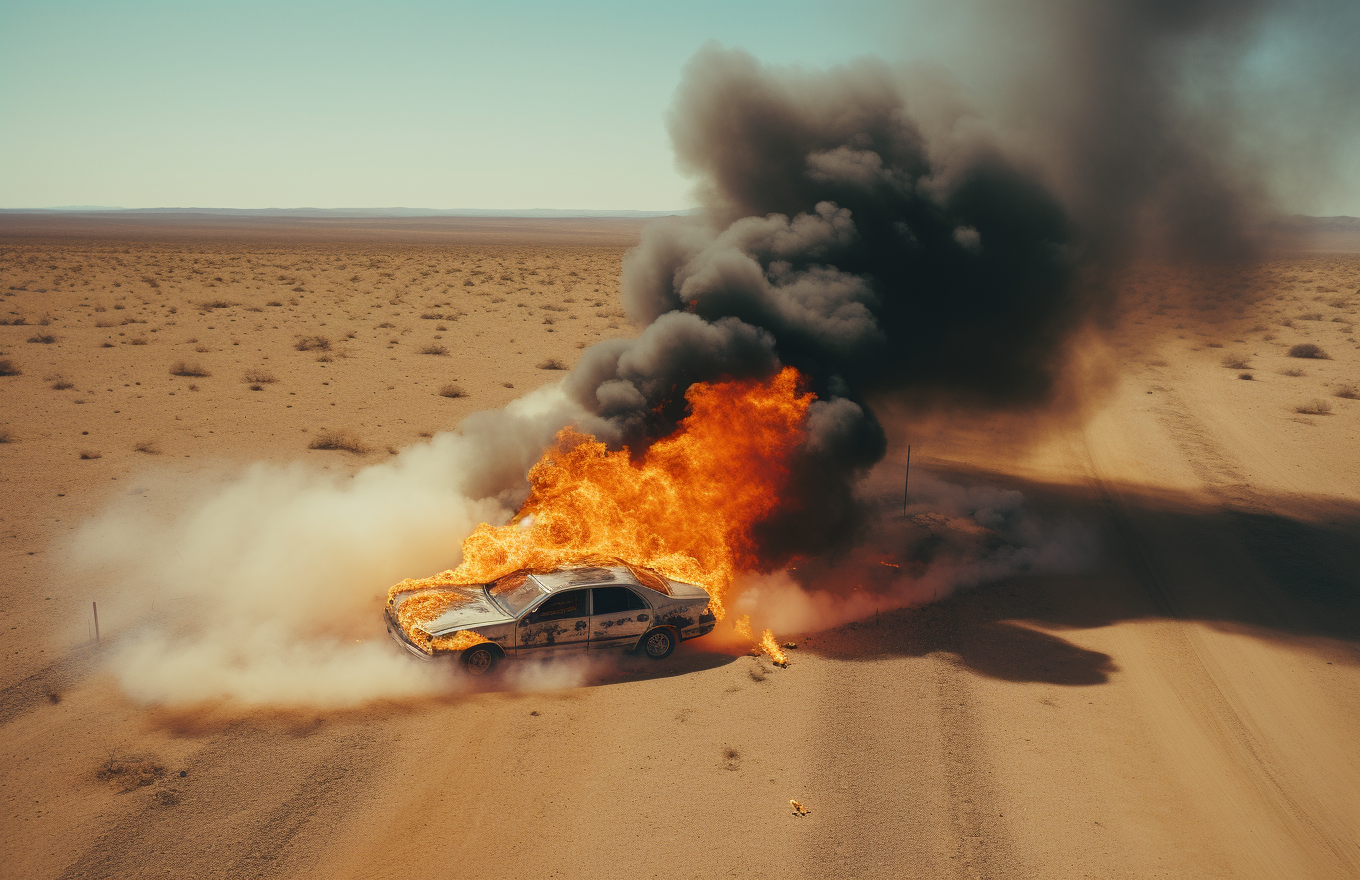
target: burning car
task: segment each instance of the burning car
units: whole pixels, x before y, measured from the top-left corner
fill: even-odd
[[[679,641],[706,635],[716,626],[708,592],[702,587],[668,578],[650,570],[618,561],[614,564],[569,566],[546,572],[517,571],[482,585],[421,586],[410,589],[393,588],[385,612],[388,633],[409,652],[423,659],[454,655],[472,675],[487,675],[504,659],[551,658],[570,653],[621,651],[638,651],[657,661],[670,655]]]

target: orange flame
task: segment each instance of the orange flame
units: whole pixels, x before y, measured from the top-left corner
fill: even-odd
[[[804,437],[807,411],[816,396],[797,391],[801,376],[791,367],[768,379],[693,384],[684,395],[691,411],[674,433],[652,445],[637,464],[626,449],[613,452],[595,438],[567,428],[529,473],[530,495],[515,518],[505,526],[480,525],[463,543],[463,561],[457,568],[421,580],[404,580],[389,591],[389,602],[400,593],[428,587],[486,583],[518,570],[543,571],[594,560],[620,559],[675,579],[704,586],[713,597],[711,609],[720,620],[724,614],[722,598],[737,572],[759,566],[752,528],[776,510],[788,475],[789,458]],[[440,607],[438,601],[406,611],[413,597],[401,607],[401,624],[408,632]]]
[[[766,628],[759,643],[760,648],[771,657],[772,662],[781,667],[787,667],[789,662],[786,655],[775,639],[771,630]]]

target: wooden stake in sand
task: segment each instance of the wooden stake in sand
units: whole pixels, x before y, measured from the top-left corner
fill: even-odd
[[[95,635],[97,643],[100,642],[99,623],[97,609],[97,602],[92,602],[94,618]]]

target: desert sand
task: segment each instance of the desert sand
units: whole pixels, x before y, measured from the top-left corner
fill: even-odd
[[[263,460],[351,474],[559,377],[593,341],[634,332],[618,306],[619,268],[639,221],[232,221],[206,217],[101,218],[0,215],[0,454],[0,874],[9,877],[1258,877],[1333,878],[1360,876],[1360,346],[1360,254],[1335,251],[1272,253],[1256,268],[1222,273],[1149,268],[1132,280],[1128,306],[1091,362],[1102,390],[1078,417],[1055,421],[906,417],[884,402],[893,451],[869,479],[891,529],[909,443],[913,474],[1020,491],[1036,510],[1089,527],[1098,548],[1078,572],[1015,576],[820,632],[778,634],[798,646],[783,669],[729,639],[689,641],[663,666],[626,663],[571,686],[368,703],[352,709],[172,710],[131,700],[102,664],[119,639],[116,626],[95,643],[90,605],[102,595],[98,576],[68,577],[61,556],[72,532],[120,497],[163,508],[175,500],[145,487],[143,475],[169,465],[219,474]],[[346,432],[360,451],[308,448],[320,432]],[[1304,342],[1321,347],[1327,359],[1289,357]],[[365,638],[385,640],[376,612]]]

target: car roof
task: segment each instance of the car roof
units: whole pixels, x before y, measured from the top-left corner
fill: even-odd
[[[548,592],[554,592],[569,588],[588,586],[624,584],[635,587],[642,586],[626,566],[599,566],[566,568],[544,573],[535,573],[531,576]]]

